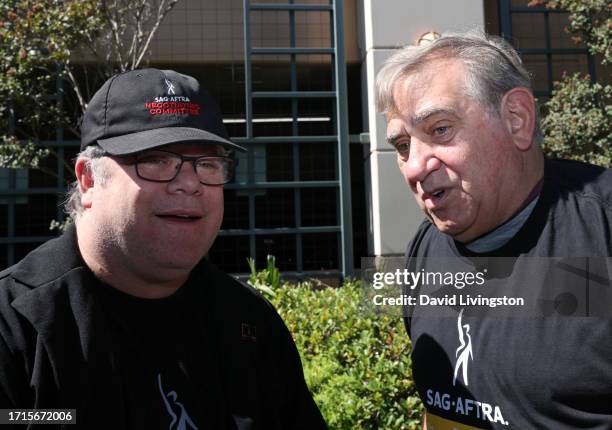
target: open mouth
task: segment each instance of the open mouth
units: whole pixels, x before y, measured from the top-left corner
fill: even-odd
[[[431,192],[427,192],[423,194],[422,199],[431,210],[436,207],[442,203],[448,193],[447,189],[439,189]]]
[[[432,196],[437,199],[441,198],[444,195],[445,191],[446,190],[439,190],[437,191],[432,193]]]

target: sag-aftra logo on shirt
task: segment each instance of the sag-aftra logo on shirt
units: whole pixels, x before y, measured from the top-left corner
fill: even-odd
[[[198,430],[198,427],[193,422],[183,404],[178,400],[178,395],[174,390],[166,391],[163,387],[161,379],[161,374],[158,374],[158,384],[160,393],[165,407],[171,421],[168,428],[170,430]]]
[[[480,420],[503,425],[511,424],[503,418],[502,412],[499,406],[469,398],[453,395],[429,388],[426,392],[426,397],[425,401],[427,409],[426,413],[428,430],[470,430],[478,428],[443,419],[430,411],[437,409],[457,415],[475,418]],[[458,339],[459,345],[454,353],[456,359],[452,383],[454,388],[462,380],[464,387],[469,385],[468,366],[473,360],[471,325],[463,322],[463,309],[461,309],[457,321]]]

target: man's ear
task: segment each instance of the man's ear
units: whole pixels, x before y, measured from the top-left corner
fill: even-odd
[[[84,208],[90,208],[92,204],[93,196],[94,181],[92,172],[89,164],[87,163],[89,160],[82,158],[78,158],[75,164],[75,173],[79,186],[81,193],[81,203]]]
[[[501,113],[502,119],[517,148],[522,151],[526,151],[530,149],[533,143],[533,139],[536,122],[535,101],[531,91],[523,87],[517,87],[507,92],[502,99],[501,104]]]

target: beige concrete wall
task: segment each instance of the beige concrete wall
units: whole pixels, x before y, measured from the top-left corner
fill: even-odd
[[[366,50],[381,48],[392,48],[414,43],[422,33],[434,30],[440,32],[474,26],[484,26],[484,13],[483,0],[363,0],[366,23]]]
[[[363,20],[362,56],[365,60],[367,69],[362,87],[366,89],[367,99],[364,104],[367,111],[367,123],[370,139],[370,153],[366,170],[370,173],[368,194],[370,222],[369,253],[373,255],[387,255],[402,254],[424,216],[416,204],[397,167],[395,153],[385,141],[386,129],[386,122],[382,115],[376,113],[374,105],[374,83],[375,76],[385,60],[397,49],[408,44],[414,44],[420,35],[429,31],[441,32],[471,27],[484,27],[484,6],[482,0],[361,0],[359,12]]]

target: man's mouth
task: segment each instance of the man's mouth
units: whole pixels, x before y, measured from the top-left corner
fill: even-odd
[[[445,190],[439,190],[434,192],[433,191],[432,196],[435,198],[440,198],[445,192]]]
[[[438,207],[444,200],[448,193],[447,189],[439,189],[429,192],[425,192],[422,197],[423,201],[429,209],[434,209]]]
[[[161,214],[156,214],[157,217],[166,220],[170,221],[183,222],[194,222],[199,220],[203,217],[198,214],[176,213],[163,213]]]

